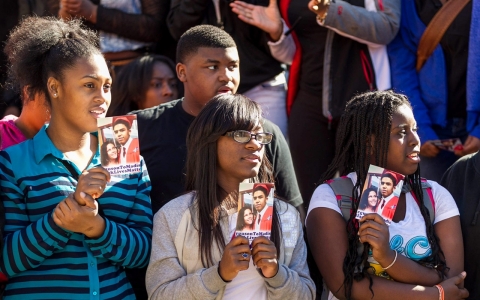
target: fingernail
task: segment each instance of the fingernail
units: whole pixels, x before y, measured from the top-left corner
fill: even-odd
[[[464,271],[461,273],[463,277],[466,277],[466,272]]]
[[[83,198],[87,195],[83,192],[80,192],[80,196]]]

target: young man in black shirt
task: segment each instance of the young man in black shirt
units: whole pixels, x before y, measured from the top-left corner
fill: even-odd
[[[240,80],[238,52],[234,41],[225,31],[210,25],[200,25],[188,30],[180,39],[177,48],[177,75],[184,84],[185,96],[181,99],[175,100],[152,108],[131,112],[137,115],[138,129],[140,145],[140,153],[145,159],[152,185],[151,197],[153,214],[157,212],[166,203],[185,192],[186,137],[189,126],[210,99],[220,93],[236,93]],[[288,146],[278,126],[266,120],[263,126],[265,132],[270,132],[274,134],[274,139],[266,148],[267,156],[273,166],[276,192],[278,196],[285,199],[299,210],[303,218],[304,214],[303,203],[298,187]],[[144,288],[144,278],[141,274],[130,271],[128,275],[139,299],[146,298],[139,293],[139,289]]]
[[[148,109],[136,111],[139,129],[140,151],[146,162],[152,183],[151,197],[153,212],[157,211],[168,201],[178,196],[184,192],[184,179],[186,152],[186,136],[188,128],[195,117],[212,97],[219,93],[236,93],[240,81],[239,68],[239,57],[235,43],[227,33],[217,27],[206,25],[202,25],[193,28],[185,33],[180,40],[177,49],[177,75],[184,84],[185,90],[185,95],[183,99],[176,100]],[[267,120],[263,126],[266,133],[271,131],[274,135],[274,140],[266,148],[268,157],[273,165],[276,180],[275,185],[277,194],[298,208],[303,202],[300,195],[287,143],[278,127]]]

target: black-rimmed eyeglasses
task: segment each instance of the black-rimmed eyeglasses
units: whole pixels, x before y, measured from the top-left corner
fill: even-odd
[[[248,143],[251,139],[252,137],[256,139],[259,143],[263,145],[270,144],[272,140],[274,135],[271,133],[265,132],[257,133],[253,133],[249,131],[241,130],[235,130],[237,131],[232,131],[225,133],[225,136],[233,137],[234,140],[239,143]]]

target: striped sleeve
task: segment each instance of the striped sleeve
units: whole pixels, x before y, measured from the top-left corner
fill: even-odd
[[[116,222],[111,219],[105,218],[105,223],[106,227],[103,235],[95,239],[85,238],[86,242],[95,257],[102,257],[126,267],[132,268],[139,267],[145,267],[148,263],[151,249],[152,229],[152,212],[149,194],[151,189],[150,181],[146,167],[142,157],[141,164],[141,168],[136,185],[132,187],[136,189],[135,201],[125,223]],[[126,200],[118,199],[119,203]],[[118,191],[119,196],[123,191]]]
[[[24,193],[17,185],[10,157],[6,152],[2,151],[0,155],[0,196],[5,208],[5,228],[4,245],[0,262],[0,270],[9,277],[13,276],[24,271],[38,267],[43,261],[51,256],[54,252],[64,248],[68,241],[71,233],[56,225],[53,220],[51,211],[47,213],[42,217],[31,223],[24,201]]]

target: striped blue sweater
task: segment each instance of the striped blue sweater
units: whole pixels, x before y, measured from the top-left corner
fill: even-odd
[[[8,299],[136,299],[124,271],[124,267],[142,267],[147,265],[151,249],[152,215],[149,193],[151,188],[148,173],[142,158],[141,163],[141,173],[112,177],[104,193],[98,200],[105,219],[106,227],[104,234],[96,239],[90,239],[81,234],[67,231],[56,225],[52,218],[52,213],[57,204],[75,190],[77,182],[60,160],[69,160],[53,145],[44,128],[32,139],[0,152],[0,195],[5,207],[6,219],[3,256],[0,262],[0,270],[10,278],[4,296]],[[88,169],[101,163],[98,149]],[[71,165],[80,173],[76,166]]]

